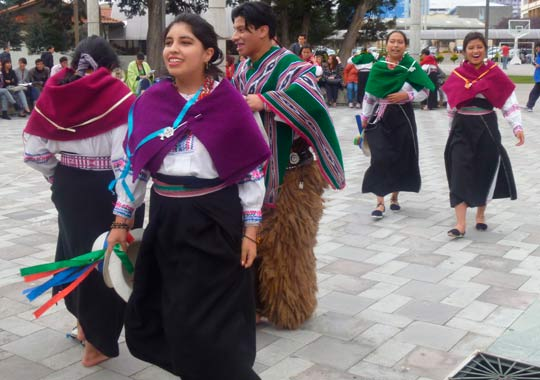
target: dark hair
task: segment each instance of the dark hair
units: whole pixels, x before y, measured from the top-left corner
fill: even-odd
[[[62,62],[66,62],[68,61],[68,57],[64,56],[62,56],[59,60],[60,64]]]
[[[55,47],[51,45],[50,44],[47,48],[47,51]]]
[[[330,70],[334,70],[338,65],[338,63],[337,56],[334,54],[330,54],[328,57],[327,64],[328,62],[328,68],[329,66]],[[330,58],[332,58],[332,60],[330,63]]]
[[[300,33],[299,35],[298,33],[298,37],[302,37],[306,38],[308,36],[304,33]]]
[[[2,72],[7,74],[6,67],[4,66],[8,63],[11,64],[11,60],[7,59],[2,61]],[[10,71],[14,69],[10,68]]]
[[[35,64],[37,65],[39,63],[43,63],[43,60],[40,58],[39,58],[35,60]]]
[[[22,57],[18,59],[18,62],[21,63],[27,64],[27,59],[23,57]]]
[[[243,3],[232,10],[231,17],[233,22],[238,17],[243,17],[247,26],[253,26],[256,30],[262,26],[268,26],[269,32],[269,38],[272,39],[275,37],[277,20],[275,15],[270,5],[259,1],[249,2]]]
[[[142,53],[137,53],[136,55],[136,59],[139,60],[143,60],[145,59],[145,55]]]
[[[405,45],[409,46],[409,40],[407,36],[403,31],[399,30],[395,30],[388,33],[386,38],[386,42],[387,44],[392,34],[397,33],[401,34],[403,36],[405,43]]]
[[[465,52],[467,45],[472,41],[477,39],[481,41],[487,51],[487,43],[483,34],[479,32],[469,32],[465,37],[463,41],[463,52]]]
[[[163,41],[166,37],[173,25],[180,23],[185,23],[190,26],[192,32],[195,36],[202,44],[205,49],[213,48],[214,52],[208,63],[208,66],[205,71],[206,74],[215,77],[223,74],[219,66],[223,60],[223,54],[218,45],[218,37],[212,25],[197,14],[188,13],[184,13],[177,16],[167,27],[163,35]]]
[[[300,52],[301,54],[304,49],[309,49],[311,53],[312,51],[312,49],[310,45],[303,45],[302,47],[301,45]]]
[[[77,70],[82,53],[90,55],[97,64],[99,68],[104,67],[111,71],[115,68],[119,66],[119,61],[115,52],[109,43],[101,37],[94,35],[81,41],[77,46],[71,63],[71,67],[74,72],[67,76],[62,80],[62,84],[69,83],[81,77],[77,74]]]
[[[430,52],[428,48],[426,48],[422,50],[421,53],[423,55],[430,55]]]

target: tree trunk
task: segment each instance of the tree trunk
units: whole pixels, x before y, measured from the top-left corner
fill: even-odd
[[[302,23],[302,27],[301,32],[306,34],[308,37],[308,44],[309,42],[309,33],[311,17],[311,13],[310,11],[306,11],[303,16]]]
[[[364,21],[364,17],[367,10],[371,5],[371,1],[362,1],[356,6],[354,15],[351,23],[345,35],[339,52],[339,56],[341,60],[341,62],[345,63],[352,53],[352,49],[355,47],[358,37],[358,33]]]
[[[279,14],[279,17],[281,21],[280,25],[281,24],[279,40],[282,46],[288,48],[290,44],[289,31],[289,26],[288,13],[287,4],[284,4]]]
[[[156,70],[157,77],[158,76],[166,74],[166,71],[162,56],[163,45],[162,36],[162,32],[165,28],[164,21],[164,10],[165,2],[160,0],[148,0],[148,21],[147,44],[146,43],[147,50],[147,60],[151,68]]]

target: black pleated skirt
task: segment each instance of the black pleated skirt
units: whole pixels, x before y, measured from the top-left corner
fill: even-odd
[[[115,197],[108,189],[108,185],[114,178],[113,171],[96,171],[84,170],[58,165],[55,172],[54,182],[52,186],[52,200],[58,212],[59,233],[56,254],[56,261],[69,259],[90,252],[96,238],[104,232],[109,230],[114,217],[112,213],[114,207]],[[87,340],[106,356],[112,357],[119,356],[118,339],[123,326],[125,306],[124,302],[113,289],[108,288],[105,284],[101,273],[95,270],[71,293],[65,299],[67,309],[77,318],[83,329]],[[63,287],[59,287],[54,290],[58,291]]]
[[[131,353],[140,359],[154,364],[186,380],[255,380],[259,378],[252,369],[256,353],[255,340],[255,301],[252,269],[243,269],[240,264],[241,245],[243,229],[242,210],[237,185],[203,196],[188,198],[168,198],[151,191],[150,221],[145,231],[135,270],[134,291],[128,303],[126,318],[126,340]]]
[[[510,161],[507,153],[501,143],[501,136],[498,128],[497,117],[494,111],[485,115],[470,115],[456,114],[453,122],[444,153],[446,171],[450,193],[450,204],[452,208],[464,201],[469,207],[485,206],[490,198],[496,199],[501,198],[517,199],[517,192]]]
[[[421,180],[419,166],[417,131],[414,113],[411,103],[401,105],[397,104],[388,105],[382,118],[376,124],[369,124],[365,132],[371,152],[371,159],[370,166],[365,173],[362,188],[362,193],[373,193],[379,196],[384,196],[390,193],[399,191],[420,192]]]

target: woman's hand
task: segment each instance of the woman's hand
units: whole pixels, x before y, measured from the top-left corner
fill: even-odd
[[[368,123],[368,119],[366,118],[362,118],[362,128],[364,129],[366,128]]]
[[[515,136],[518,140],[518,143],[516,143],[516,146],[520,146],[524,144],[525,140],[524,133],[522,129],[515,134]]]
[[[393,93],[388,95],[386,98],[390,103],[398,103],[406,101],[409,99],[408,93],[404,91],[400,91],[400,92]]]
[[[247,226],[245,229],[243,239],[242,238],[241,265],[245,268],[251,267],[257,255],[257,236],[258,226]]]
[[[129,219],[120,217],[117,216],[114,223],[126,224],[129,228],[111,228],[110,232],[107,239],[107,248],[106,255],[110,254],[116,244],[120,244],[121,248],[124,252],[127,252],[128,245],[127,238],[129,229],[133,228],[134,218]]]
[[[250,107],[253,112],[258,112],[263,110],[264,108],[264,103],[258,95],[252,94],[250,94],[244,97],[249,107]]]

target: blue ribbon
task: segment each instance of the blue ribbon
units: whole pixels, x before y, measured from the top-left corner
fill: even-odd
[[[49,289],[53,287],[70,283],[77,279],[90,265],[80,267],[74,267],[68,268],[54,275],[51,279],[40,285],[35,287],[23,290],[23,294],[25,294],[29,301],[32,301],[41,295]]]
[[[136,153],[138,149],[151,140],[163,136],[167,128],[172,128],[174,133],[179,127],[188,111],[198,98],[203,89],[202,85],[197,92],[184,106],[178,115],[171,127],[164,127],[148,135],[142,140],[139,143],[136,147],[134,152],[132,153],[129,147],[129,142],[133,132],[133,113],[136,102],[131,107],[128,116],[128,131],[126,147],[127,162],[120,176],[109,184],[109,190],[114,193],[114,189],[118,180],[121,180],[122,186],[131,202],[135,202],[135,199],[125,180],[127,177],[131,168],[131,161],[134,153]]]

